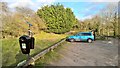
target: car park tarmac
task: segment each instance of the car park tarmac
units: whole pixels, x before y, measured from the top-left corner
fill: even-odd
[[[67,43],[63,45],[63,49],[60,50],[59,53],[61,56],[61,58],[55,61],[52,61],[50,64],[50,65],[55,66],[118,66],[118,39],[111,38],[109,41],[101,40],[97,40],[92,43],[82,42],[67,42]]]

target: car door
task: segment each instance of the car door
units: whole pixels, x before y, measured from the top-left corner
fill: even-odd
[[[80,34],[76,34],[76,38],[75,39],[76,41],[80,41],[80,36],[81,38]]]
[[[80,40],[82,41],[86,41],[88,37],[85,33],[81,33],[80,36]]]

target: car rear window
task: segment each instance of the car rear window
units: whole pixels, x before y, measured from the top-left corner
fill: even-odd
[[[91,33],[81,33],[82,36],[91,36]]]

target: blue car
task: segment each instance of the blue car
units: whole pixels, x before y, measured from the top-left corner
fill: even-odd
[[[71,42],[78,41],[86,41],[90,43],[93,41],[94,41],[94,36],[92,32],[81,32],[75,35],[71,36],[70,36],[65,40],[67,40]]]

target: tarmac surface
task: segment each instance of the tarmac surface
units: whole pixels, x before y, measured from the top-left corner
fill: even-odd
[[[118,39],[113,39],[112,37],[109,41],[101,40],[97,40],[91,43],[83,42],[68,42],[65,44],[61,46],[65,47],[59,51],[59,52],[61,56],[61,58],[56,61],[52,61],[50,64],[50,65],[55,66],[118,66]]]

